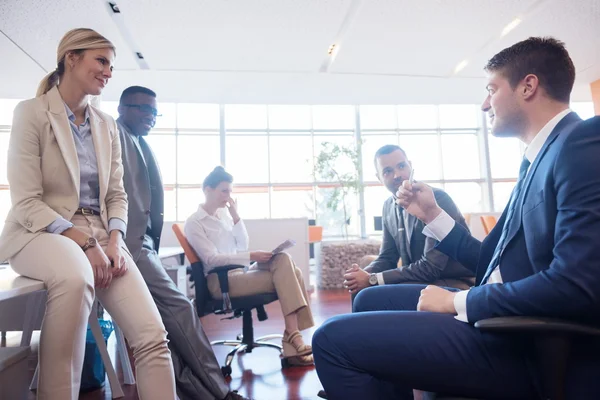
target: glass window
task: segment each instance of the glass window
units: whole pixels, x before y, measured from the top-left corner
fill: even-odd
[[[181,104],[177,104],[177,128],[194,129],[213,129],[218,131],[220,126],[220,118],[219,105],[217,104],[179,103]]]
[[[473,134],[446,134],[442,136],[443,162],[443,173],[445,179],[477,179],[481,177],[481,172],[480,167],[478,141],[477,135]]]
[[[401,135],[399,137],[399,145],[406,153],[408,158],[411,162],[414,169],[414,179],[419,180],[436,180],[441,179],[441,161],[439,141],[437,135]]]
[[[8,150],[10,135],[8,132],[0,132],[0,184],[8,185],[7,172],[7,160]]]
[[[505,178],[516,178],[518,177],[520,165],[524,154],[522,150],[523,148],[519,139],[504,137],[498,138],[488,133],[488,141],[490,162],[492,178],[494,179]]]
[[[176,198],[176,192],[174,188],[166,187],[164,190],[164,221],[184,221],[189,216],[183,215],[177,215]]]
[[[162,116],[156,118],[155,128],[168,129],[174,130],[176,127],[176,107],[175,103],[157,103],[158,114]]]
[[[382,231],[375,231],[374,220],[375,217],[382,217],[382,211],[384,202],[392,195],[382,184],[381,186],[372,186],[366,187],[364,191],[365,205],[365,212],[367,235],[378,234],[382,234]]]
[[[233,175],[235,183],[269,183],[268,158],[268,141],[267,136],[228,136],[226,140],[226,166],[229,172]]]
[[[446,191],[458,207],[461,213],[483,212],[482,186],[479,183],[471,182],[466,183],[446,183],[444,186]]]
[[[494,211],[499,212],[503,211],[507,205],[510,198],[512,191],[516,184],[516,182],[497,182],[493,184]]]
[[[398,125],[400,129],[437,129],[438,123],[437,107],[432,105],[400,105],[397,110],[398,116]]]
[[[439,107],[440,129],[479,128],[479,120],[481,117],[481,112],[477,105],[440,105]]]
[[[16,106],[21,100],[15,99],[0,99],[0,125],[11,125],[12,123],[14,110]]]
[[[247,192],[248,188],[244,188],[244,191],[236,191],[235,187],[232,196],[237,201],[240,216],[244,219],[260,219],[269,218],[269,194],[267,190],[259,192]],[[261,190],[259,187],[257,190]]]
[[[323,105],[313,106],[312,110],[313,114],[313,129],[323,129],[342,130],[340,129],[354,130],[355,126],[355,121],[354,106]]]
[[[312,140],[310,136],[270,136],[270,156],[271,182],[284,183],[307,182],[313,182],[312,165],[313,156],[312,151]]]
[[[334,188],[323,188],[317,187],[316,218],[317,225],[323,226],[323,232],[324,236],[328,236],[341,237],[345,236],[344,221],[344,208],[341,196],[331,209],[327,204],[331,200],[334,193]],[[350,222],[348,226],[348,236],[355,236],[359,234],[359,221],[357,195],[353,194],[349,194],[346,199],[346,215]]]
[[[594,106],[593,102],[573,102],[570,106],[571,110],[577,113],[579,117],[585,120],[591,118],[595,116]]]
[[[270,105],[268,108],[268,117],[269,129],[274,130],[280,129],[309,130],[311,129],[311,111],[310,106],[300,105]]]
[[[363,135],[362,138],[363,142],[362,147],[363,180],[367,182],[378,181],[376,169],[374,163],[374,156],[378,149],[385,145],[398,143],[397,134],[393,133],[394,134],[380,135]]]
[[[106,101],[102,100],[100,103],[100,109],[111,116],[116,120],[119,116],[118,109],[119,102],[117,101]]]
[[[314,202],[313,187],[308,187],[306,188],[274,188],[271,194],[271,218],[294,218],[305,217],[309,219],[314,219]]]
[[[198,210],[199,205],[205,201],[205,196],[203,190],[200,188],[179,188],[177,195],[177,211],[178,219],[184,222],[187,218]]]
[[[225,105],[225,127],[227,130],[232,129],[267,129],[267,105],[249,105],[239,104],[237,105]]]
[[[178,143],[177,162],[178,183],[189,184],[201,184],[209,173],[217,166],[221,164],[220,159],[220,138],[217,136],[178,135],[177,139]]]
[[[360,106],[360,123],[361,129],[382,129],[393,130],[397,128],[397,124],[396,107],[392,105],[374,105],[370,106]]]
[[[167,184],[176,184],[176,137],[173,135],[163,135],[151,133],[146,139],[155,155],[161,171],[163,182]]]
[[[341,147],[345,147],[351,149],[355,149],[354,138],[349,136],[314,136],[314,150],[315,158],[316,160],[321,152],[325,151],[324,143],[329,143],[336,144]],[[336,161],[334,167],[336,171],[340,176],[346,174],[355,174],[356,169],[350,158],[345,156],[340,156]],[[332,179],[327,179],[321,176],[317,176],[317,181],[336,181]]]

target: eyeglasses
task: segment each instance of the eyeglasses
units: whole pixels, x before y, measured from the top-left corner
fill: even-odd
[[[122,104],[123,106],[135,108],[139,109],[141,113],[147,113],[151,114],[156,117],[161,117],[162,115],[163,114],[158,114],[158,110],[155,108],[149,105],[145,104],[137,105],[139,104]]]

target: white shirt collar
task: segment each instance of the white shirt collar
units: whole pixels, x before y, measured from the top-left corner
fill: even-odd
[[[224,213],[223,214],[224,209],[220,208],[216,211],[215,215],[211,215],[207,213],[207,211],[203,208],[201,204],[200,204],[196,215],[200,218],[198,219],[203,219],[209,217],[219,220],[219,219],[223,219]]]
[[[533,139],[525,151],[525,156],[532,165],[537,156],[541,150],[544,144],[551,133],[558,124],[565,116],[571,112],[570,108],[559,113],[548,122],[538,133]]]

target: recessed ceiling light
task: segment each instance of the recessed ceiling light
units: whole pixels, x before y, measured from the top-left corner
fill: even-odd
[[[459,72],[463,69],[468,65],[468,60],[464,59],[466,60],[461,61],[455,68],[454,71],[455,74]]]
[[[506,35],[511,31],[517,27],[522,21],[521,19],[517,17],[511,22],[507,25],[505,26],[501,33],[501,37],[505,36]]]

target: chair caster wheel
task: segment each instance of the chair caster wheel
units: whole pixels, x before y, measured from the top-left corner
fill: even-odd
[[[225,378],[231,375],[232,371],[232,370],[231,366],[222,366],[221,369],[222,374]]]

